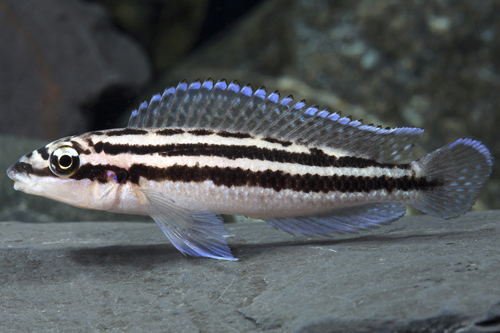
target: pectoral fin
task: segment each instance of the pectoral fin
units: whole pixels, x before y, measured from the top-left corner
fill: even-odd
[[[141,190],[147,199],[146,207],[148,212],[174,246],[183,253],[191,256],[200,257],[207,257],[224,260],[238,260],[233,257],[225,240],[229,235],[225,229],[220,215],[207,212],[190,211],[175,204],[174,201],[154,191],[148,190]]]

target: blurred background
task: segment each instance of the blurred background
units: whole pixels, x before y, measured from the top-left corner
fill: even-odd
[[[2,0],[0,4],[0,142],[0,169],[5,170],[21,156],[55,139],[92,130],[126,126],[130,112],[143,100],[184,79],[189,81],[208,78],[234,80],[257,87],[265,86],[269,92],[279,90],[282,96],[292,94],[296,98],[372,123],[388,126],[417,126],[427,130],[416,152],[417,157],[462,137],[471,137],[483,141],[496,156],[500,156],[499,126],[500,122],[500,37],[500,1],[451,1],[432,0],[391,1],[262,0],[257,1],[205,0],[168,1],[156,0],[22,0]],[[83,210],[14,191],[10,180],[0,171],[0,220],[34,221],[119,220],[137,220],[138,217]],[[500,209],[500,166],[495,162],[492,177],[483,190],[474,209]]]

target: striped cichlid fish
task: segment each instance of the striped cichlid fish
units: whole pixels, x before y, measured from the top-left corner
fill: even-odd
[[[490,175],[492,167],[492,155],[481,142],[470,139],[460,139],[415,161],[406,164],[423,133],[419,128],[379,128],[312,106],[306,106],[304,101],[292,103],[292,97],[281,98],[277,91],[268,95],[264,88],[254,90],[249,86],[210,80],[189,84],[185,81],[152,97],[150,103],[144,102],[131,115],[128,127],[87,133],[57,140],[24,156],[7,170],[16,190],[45,197],[83,208],[151,216],[175,247],[186,255],[235,260],[226,242],[227,234],[220,214],[233,214],[262,219],[272,226],[292,234],[317,235],[352,232],[394,222],[405,214],[405,203],[434,216],[446,219],[456,217],[468,211],[474,203],[478,192]]]

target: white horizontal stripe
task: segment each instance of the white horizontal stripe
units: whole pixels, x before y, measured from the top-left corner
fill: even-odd
[[[90,133],[81,136],[84,139],[92,139],[94,144],[101,141],[104,143],[142,146],[153,145],[191,144],[203,144],[229,146],[254,146],[261,148],[274,149],[294,153],[310,153],[309,147],[301,145],[295,144],[285,147],[278,143],[267,142],[261,138],[246,138],[242,139],[229,137],[221,137],[217,135],[208,135],[202,136],[186,133],[164,136],[166,135],[156,135],[153,131],[149,134],[137,135],[127,135],[115,136],[97,135]],[[339,157],[345,156],[349,156],[348,152],[321,147],[326,154]],[[88,146],[87,142],[78,140],[84,147]]]
[[[321,176],[342,175],[350,176],[379,177],[383,176],[396,178],[413,175],[413,169],[408,169],[373,167],[360,168],[336,167],[324,167],[310,166],[292,163],[284,163],[244,158],[234,159],[229,159],[224,157],[208,156],[178,156],[166,157],[157,155],[141,155],[131,154],[109,155],[103,153],[98,154],[84,155],[80,158],[82,163],[90,163],[94,165],[103,164],[110,164],[127,169],[134,164],[142,164],[157,167],[164,168],[176,165],[194,167],[192,166],[205,167],[203,166],[226,168],[224,167],[239,168],[255,172],[268,170],[300,175],[307,174],[316,174]]]
[[[277,192],[272,189],[265,189],[258,187],[234,186],[230,188],[223,186],[217,186],[209,181],[198,183],[170,182],[172,181],[156,182],[142,180],[139,185],[143,188],[148,188],[159,192],[175,201],[180,206],[194,210],[203,210],[216,211],[223,214],[230,214],[243,215],[255,218],[262,218],[280,216],[314,215],[328,210],[352,206],[367,203],[387,201],[398,202],[408,202],[416,195],[417,191],[407,191],[395,190],[390,193],[384,190],[377,190],[366,193],[343,193],[334,191],[326,193],[304,193],[287,189]]]

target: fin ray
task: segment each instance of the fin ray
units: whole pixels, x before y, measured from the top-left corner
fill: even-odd
[[[328,236],[335,233],[352,233],[364,229],[375,228],[381,225],[390,223],[405,215],[406,209],[404,205],[397,203],[373,203],[363,205],[337,209],[331,211],[317,216],[295,217],[277,218],[264,220],[269,224],[274,227],[292,234],[300,234],[309,236],[320,235]]]
[[[304,100],[290,105],[292,97],[279,99],[279,92],[274,92],[268,95],[264,87],[254,90],[249,85],[241,86],[235,81],[228,84],[224,79],[215,83],[211,78],[203,82],[196,81],[191,84],[183,81],[175,87],[166,89],[160,99],[156,94],[149,104],[145,101],[132,114],[129,121],[129,127],[144,128],[182,127],[193,128],[206,128],[239,132],[247,132],[253,135],[288,140],[310,146],[327,147],[343,150],[348,154],[375,160],[382,163],[399,163],[409,159],[416,143],[420,140],[424,130],[417,128],[402,128],[384,129],[369,125],[362,125],[360,121],[351,119],[315,106],[307,106]]]
[[[167,237],[178,250],[187,255],[198,257],[208,257],[218,259],[235,261],[237,259],[233,257],[224,238],[230,236],[224,228],[223,221],[220,215],[206,212],[197,212],[188,210],[178,206],[171,200],[152,190],[139,190],[145,195],[148,200],[147,210],[149,214],[155,221]]]
[[[453,218],[465,213],[474,205],[478,192],[487,180],[492,170],[493,159],[490,152],[481,142],[470,139],[459,139],[453,143],[434,151],[414,162],[423,170],[423,174],[431,180],[439,180],[442,184],[436,188],[421,191],[415,202],[409,204],[422,211],[445,219]]]

